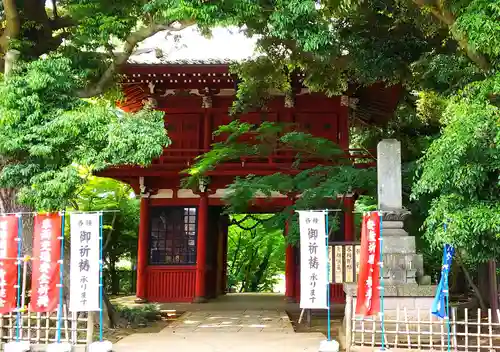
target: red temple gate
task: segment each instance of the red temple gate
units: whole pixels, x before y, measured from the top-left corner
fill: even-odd
[[[133,111],[140,109],[147,100],[155,104],[158,109],[165,112],[165,126],[173,143],[147,168],[127,166],[108,169],[99,175],[114,178],[130,184],[137,194],[141,194],[139,241],[137,272],[137,298],[144,300],[162,302],[200,302],[225,293],[226,281],[228,219],[221,214],[223,204],[221,198],[227,186],[237,176],[266,175],[278,172],[300,172],[293,169],[294,153],[278,152],[266,159],[250,158],[224,163],[209,173],[209,183],[203,184],[195,191],[180,188],[181,172],[194,162],[194,158],[206,152],[215,140],[211,132],[232,120],[228,113],[234,98],[236,78],[230,75],[227,64],[203,64],[129,65],[125,67],[126,79],[124,83],[125,100],[119,104],[124,110]],[[294,123],[300,129],[320,137],[328,138],[346,151],[344,156],[360,167],[372,167],[376,164],[369,153],[349,149],[349,116],[353,109],[353,102],[358,101],[356,112],[359,118],[378,119],[387,117],[393,111],[399,96],[397,87],[386,88],[381,85],[355,90],[355,99],[346,96],[329,98],[323,95],[310,93],[301,86],[301,74],[296,77],[295,95],[291,97],[276,95],[265,111],[252,112],[240,117],[244,121],[257,124],[263,121]],[[300,292],[298,250],[288,245],[286,249],[286,298],[298,301]],[[344,241],[354,241],[353,195],[344,195],[342,205],[344,209],[342,227]],[[277,212],[292,201],[287,196],[278,194],[270,201],[260,197],[255,200],[254,210],[261,212]],[[332,302],[344,302],[342,284],[332,285]],[[302,170],[318,165],[316,160],[299,163]]]

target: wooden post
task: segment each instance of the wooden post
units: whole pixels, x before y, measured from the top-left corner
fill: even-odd
[[[351,195],[346,195],[344,198],[344,237],[346,242],[350,242],[354,241],[354,218],[353,214],[354,208],[354,197]]]
[[[148,259],[149,225],[149,206],[147,198],[141,198],[140,209],[140,219],[138,239],[137,273],[136,302],[141,303],[146,302],[146,286],[147,282],[146,271],[148,263]]]
[[[208,196],[206,192],[200,194],[200,198],[198,210],[198,223],[197,244],[196,275],[195,294],[194,303],[201,303],[206,302],[206,259],[207,243],[208,221]]]
[[[295,248],[288,243],[286,247],[285,258],[285,296],[287,301],[291,303],[295,302],[296,275],[295,256]],[[288,236],[289,226],[287,221],[284,231],[285,240],[288,241]]]

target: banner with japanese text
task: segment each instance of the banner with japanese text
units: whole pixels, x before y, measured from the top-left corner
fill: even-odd
[[[18,270],[17,260],[18,254],[17,242],[16,240],[18,236],[18,217],[15,215],[7,215],[5,216],[0,216],[0,314],[5,314],[13,311],[16,307],[16,290]]]
[[[300,241],[300,277],[301,281],[300,290],[300,308],[307,309],[328,309],[327,294],[327,285],[329,285],[328,274],[328,255],[326,241],[325,212],[311,211],[299,211]]]
[[[99,311],[100,258],[100,215],[96,213],[77,213],[71,215],[70,223],[71,227],[71,253],[70,276],[70,311],[74,312],[91,311]]]
[[[57,309],[59,301],[59,290],[58,285],[60,281],[60,266],[59,262],[61,257],[61,227],[62,223],[61,215],[57,213],[49,214],[37,214],[34,220],[33,251],[33,265],[31,291],[31,310],[34,312],[51,312]]]
[[[373,212],[363,215],[361,236],[360,265],[358,280],[356,307],[356,314],[364,316],[369,316],[374,315],[380,312],[380,268],[379,264],[380,260],[380,218],[378,212]]]

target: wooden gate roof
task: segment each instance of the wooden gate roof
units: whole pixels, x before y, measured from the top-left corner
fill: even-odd
[[[230,73],[229,67],[231,63],[253,58],[258,55],[255,50],[256,38],[250,38],[236,28],[215,28],[211,38],[203,37],[197,30],[195,26],[182,30],[179,35],[165,37],[165,33],[161,32],[143,42],[130,58],[129,63],[121,69],[125,76],[122,83],[125,99],[118,104],[124,111],[135,111],[141,108],[148,99],[152,97],[151,90],[159,91],[176,90],[207,89],[217,91],[237,88],[238,77]],[[354,117],[366,123],[380,125],[385,124],[392,116],[398,103],[403,90],[401,85],[387,86],[381,82],[368,87],[362,87],[352,84],[346,93],[351,98],[350,105]],[[298,73],[295,78],[297,89],[302,88],[302,81],[304,74]]]

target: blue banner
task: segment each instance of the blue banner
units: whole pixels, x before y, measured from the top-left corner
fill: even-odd
[[[436,291],[436,295],[432,305],[432,314],[440,318],[448,317],[448,306],[447,304],[449,295],[448,278],[449,273],[451,266],[454,253],[454,249],[451,245],[447,244],[444,246],[443,257],[441,275],[440,281]]]

